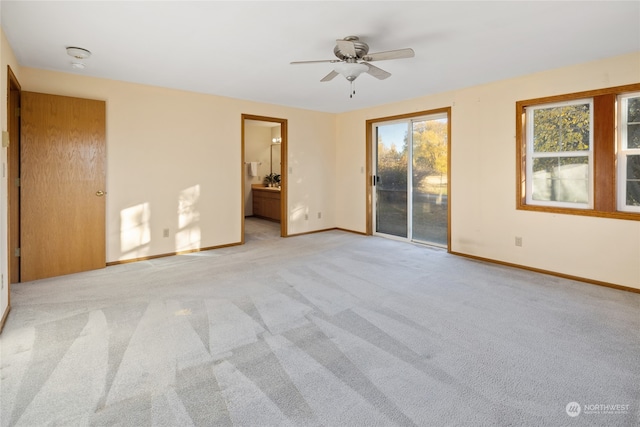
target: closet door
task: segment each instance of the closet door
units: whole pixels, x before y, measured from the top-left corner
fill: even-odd
[[[106,265],[105,225],[105,102],[28,92],[23,92],[21,110],[22,130],[21,149],[21,282],[101,268]]]

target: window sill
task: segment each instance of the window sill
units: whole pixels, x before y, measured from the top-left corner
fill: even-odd
[[[640,213],[615,211],[616,212],[600,211],[589,209],[580,209],[562,208],[533,205],[519,204],[516,208],[519,210],[548,213],[557,214],[582,216],[606,218],[611,219],[616,219],[636,221],[640,221]]]

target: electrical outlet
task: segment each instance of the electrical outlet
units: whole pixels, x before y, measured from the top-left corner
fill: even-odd
[[[308,214],[305,214],[305,220],[308,220],[309,218]]]
[[[519,247],[522,247],[522,237],[516,236],[515,239],[515,245]]]
[[[320,219],[321,219],[322,214],[320,213],[322,212],[318,212],[317,214],[317,218]]]
[[[165,238],[169,237],[169,229],[167,228],[166,227],[163,231],[163,237]]]

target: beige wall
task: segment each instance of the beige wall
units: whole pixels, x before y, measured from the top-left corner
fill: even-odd
[[[241,180],[244,170],[241,155],[241,113],[288,119],[289,128],[289,233],[293,234],[336,226],[332,215],[336,206],[333,191],[335,174],[334,115],[249,102],[214,96],[29,68],[23,68],[20,80],[23,90],[105,100],[107,109],[107,262],[116,261],[241,242],[242,194]],[[298,211],[311,209],[328,212],[321,220],[310,216],[308,221],[298,215]],[[169,238],[162,237],[165,229],[170,229]]]
[[[337,223],[339,227],[365,231],[365,181],[360,171],[365,161],[365,120],[452,106],[451,205],[452,251],[569,275],[640,289],[640,222],[521,211],[515,210],[515,101],[640,82],[640,52],[628,55],[430,96],[340,115],[337,122],[337,179],[340,185],[336,187]],[[515,236],[522,236],[523,247],[515,247]]]

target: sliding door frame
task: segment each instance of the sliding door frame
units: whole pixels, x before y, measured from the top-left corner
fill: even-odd
[[[374,177],[373,172],[374,168],[373,161],[373,146],[375,135],[374,129],[377,125],[392,121],[409,120],[425,116],[440,114],[446,114],[447,118],[447,192],[448,196],[447,217],[447,251],[451,253],[451,210],[452,206],[451,189],[451,146],[452,142],[451,135],[451,107],[446,107],[435,109],[416,112],[412,113],[378,118],[366,120],[366,147],[365,151],[366,159],[365,163],[366,167],[366,176],[365,180],[366,196],[366,235],[374,235],[373,224],[374,200],[373,193],[374,189],[373,182]]]

